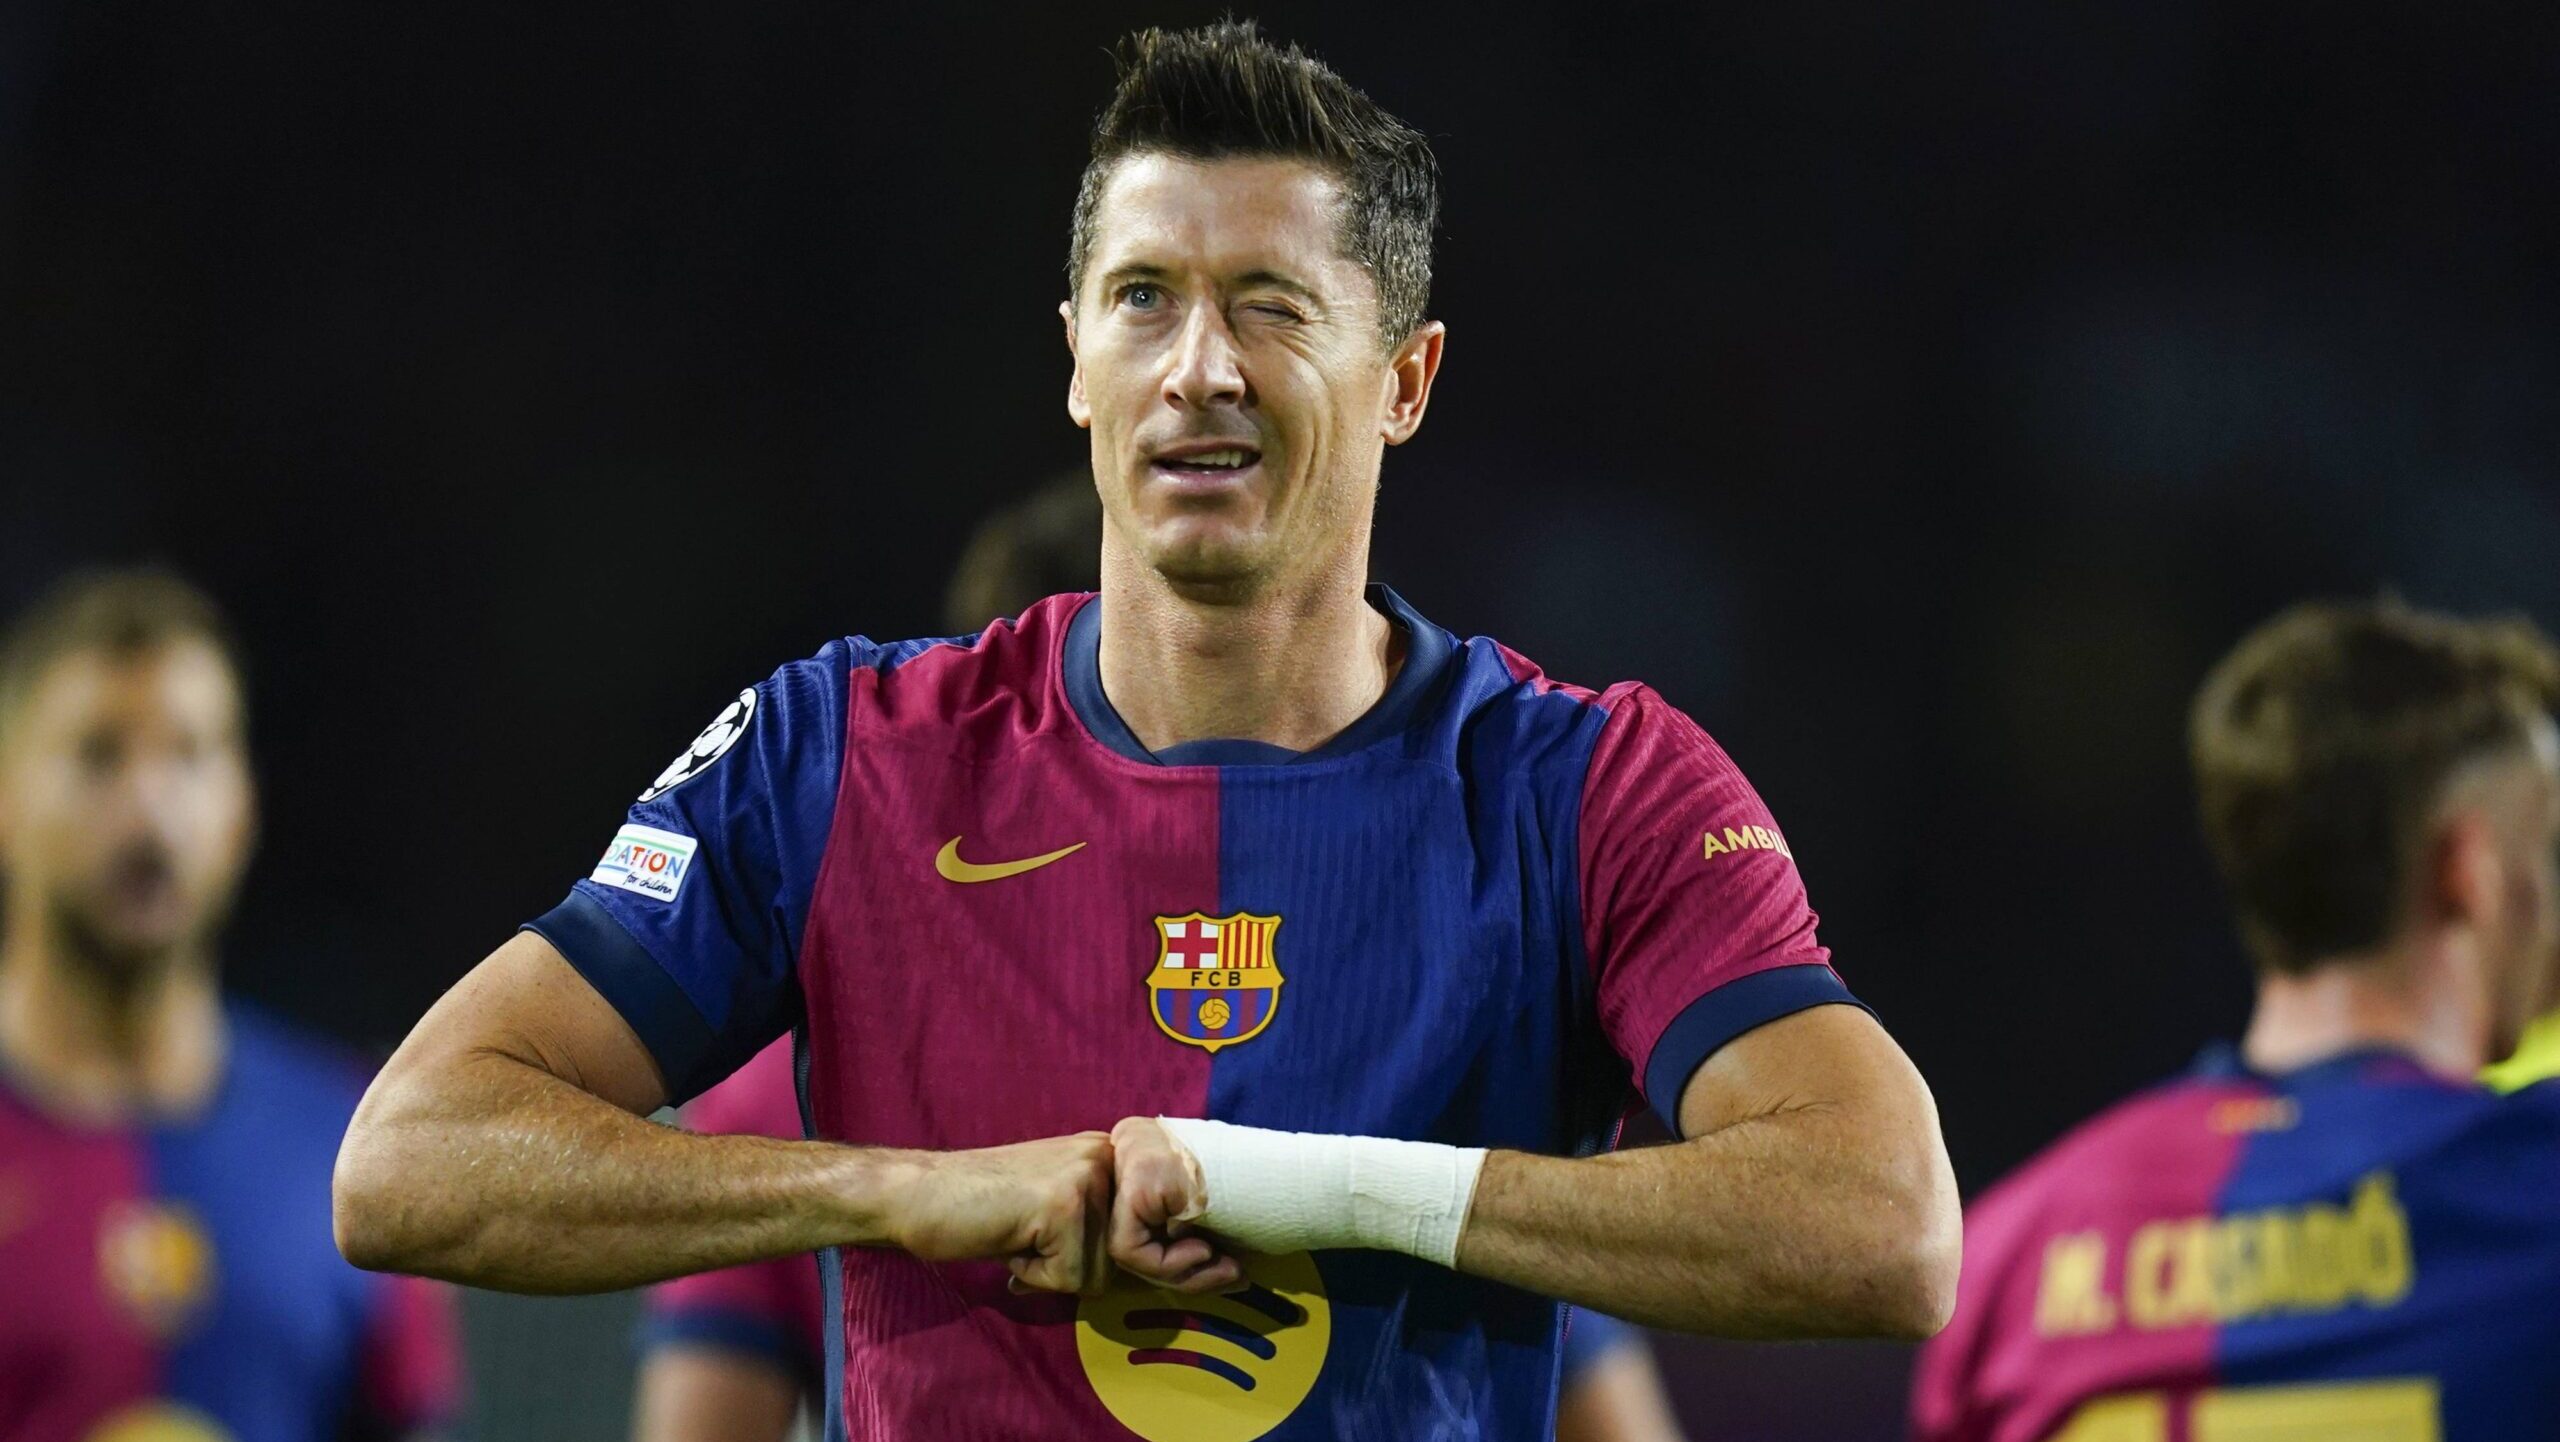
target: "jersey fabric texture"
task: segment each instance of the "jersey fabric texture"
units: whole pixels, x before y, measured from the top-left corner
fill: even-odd
[[[431,1282],[360,1271],[341,1259],[333,1239],[329,1195],[335,1156],[363,1085],[364,1074],[329,1050],[246,1008],[231,1008],[223,1074],[212,1097],[196,1114],[126,1127],[90,1127],[54,1117],[16,1086],[0,1085],[0,1380],[0,1436],[15,1442],[74,1442],[143,1437],[177,1442],[310,1442],[398,1436],[455,1421],[460,1399],[458,1342],[450,1292]]]
[[[1969,1214],[1959,1305],[1953,1323],[1923,1350],[1914,1389],[1914,1435],[1923,1442],[2135,1442],[2270,1438],[2502,1439],[2547,1436],[2560,1410],[2560,1162],[2560,1085],[2542,1084],[2510,1096],[2436,1077],[2397,1053],[2361,1050],[2279,1076],[2254,1074],[2219,1046],[2187,1077],[2131,1099],[2087,1123],[1979,1200]]]
[[[805,1128],[811,1136],[899,1147],[966,1149],[1111,1126],[1126,1115],[1204,1116],[1246,1125],[1579,1155],[1609,1144],[1632,1088],[1671,1117],[1690,1074],[1728,1039],[1801,1008],[1852,1000],[1829,965],[1787,843],[1733,763],[1694,723],[1642,686],[1574,689],[1488,639],[1459,640],[1378,587],[1371,602],[1403,630],[1406,658],[1381,702],[1332,741],[1307,753],[1213,739],[1150,754],[1114,713],[1098,679],[1100,608],[1090,596],[1053,597],[973,638],[882,644],[851,637],[744,694],[638,804],[595,873],[534,926],[632,1023],[679,1096],[706,1088],[795,1024]],[[1001,1263],[931,1265],[885,1250],[824,1253],[828,1438],[953,1438],[1543,1437],[1552,1426],[1561,1308],[1553,1302],[1384,1252],[1258,1259],[1246,1292],[1206,1301],[1124,1287],[1102,1300],[1010,1295]]]

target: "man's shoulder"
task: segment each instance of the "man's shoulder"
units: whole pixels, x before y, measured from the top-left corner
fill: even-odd
[[[1587,748],[1612,717],[1632,721],[1635,712],[1656,710],[1682,715],[1650,687],[1640,682],[1624,681],[1595,688],[1550,675],[1538,662],[1493,637],[1478,635],[1459,640],[1452,636],[1454,655],[1448,692],[1441,710],[1472,731],[1488,727],[1552,738],[1579,737]]]
[[[844,708],[854,706],[870,730],[932,728],[985,718],[994,710],[1041,706],[1050,692],[1065,626],[1090,595],[1064,594],[1039,600],[1016,617],[995,619],[977,633],[885,640],[855,633],[829,642],[812,655],[785,664],[740,697],[732,712],[749,706],[779,722],[788,742],[817,741],[830,746],[840,737]]]

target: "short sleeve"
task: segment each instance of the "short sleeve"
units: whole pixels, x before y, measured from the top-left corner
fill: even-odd
[[[1589,763],[1580,807],[1578,844],[1584,941],[1593,969],[1599,1022],[1613,1047],[1630,1065],[1647,1100],[1676,1130],[1680,1094],[1695,1070],[1723,1044],[1761,1025],[1815,1005],[1856,1002],[1830,966],[1791,848],[1764,804],[1729,757],[1695,722],[1646,687],[1614,687],[1599,700],[1608,713]]]
[[[628,1021],[657,1061],[673,1102],[696,1095],[795,1024],[800,1003],[794,964],[829,829],[841,766],[851,643],[840,642],[737,695],[640,796],[594,870],[558,907],[526,925],[549,941]]]
[[[815,1258],[803,1254],[679,1278],[649,1288],[639,1335],[642,1350],[680,1346],[704,1347],[759,1359],[813,1387],[822,1372],[822,1288]],[[707,1133],[750,1133],[788,1139],[802,1136],[792,1044],[787,1038],[768,1047],[734,1075],[704,1093],[685,1109],[683,1121],[690,1130]]]
[[[453,1290],[443,1284],[405,1275],[381,1274],[376,1277],[360,1353],[355,1435],[376,1438],[403,1438],[449,1429],[461,1421],[465,1393],[456,1302]]]

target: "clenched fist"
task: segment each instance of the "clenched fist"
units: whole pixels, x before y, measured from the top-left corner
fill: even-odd
[[[1122,1120],[1109,1136],[1116,1180],[1109,1221],[1109,1260],[1146,1282],[1178,1291],[1199,1293],[1233,1288],[1244,1280],[1242,1265],[1234,1255],[1192,1225],[1206,1209],[1205,1189],[1198,1161],[1155,1119],[1135,1117]]]
[[[971,1151],[906,1154],[915,1170],[899,1194],[888,1230],[896,1246],[928,1261],[1003,1258],[1021,1289],[1096,1294],[1107,1285],[1112,1264],[1105,1240],[1112,1213],[1114,1147],[1109,1137],[1097,1131]]]

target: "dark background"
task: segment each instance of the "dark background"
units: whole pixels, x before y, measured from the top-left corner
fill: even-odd
[[[1651,679],[1738,755],[1787,826],[1842,969],[1932,1077],[1967,1191],[2243,1018],[2247,980],[2194,837],[2181,763],[2182,705],[2205,665],[2247,625],[2294,596],[2396,588],[2420,602],[2560,618],[2560,351],[2551,193],[2560,120],[2560,13],[2545,7],[2199,3],[1701,6],[1595,0],[1540,13],[1349,4],[1256,9],[1435,138],[1449,187],[1433,310],[1452,332],[1430,425],[1387,465],[1377,570],[1444,625],[1499,635],[1570,680]],[[839,633],[932,633],[946,569],[976,516],[1080,455],[1056,316],[1067,211],[1118,30],[1211,17],[1209,6],[388,5],[15,0],[0,14],[0,602],[15,605],[68,565],[155,557],[191,571],[235,607],[251,648],[268,838],[226,954],[240,991],[377,1052],[466,967],[589,867],[629,799],[736,689]],[[1678,1346],[1666,1355],[1700,1437],[1890,1436],[1897,1350]],[[621,1316],[604,1304],[481,1303],[484,1437],[616,1435],[623,1356],[536,1375],[485,1340],[515,1328],[600,1338]]]

